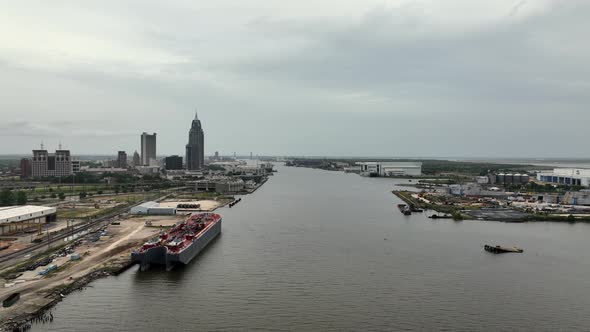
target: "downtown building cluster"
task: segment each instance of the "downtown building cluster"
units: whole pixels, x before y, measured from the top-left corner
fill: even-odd
[[[194,171],[203,169],[205,160],[204,149],[204,133],[201,122],[195,113],[195,117],[192,121],[191,128],[189,129],[188,142],[185,147],[185,159],[179,155],[174,155],[164,158],[162,164],[157,158],[157,133],[149,134],[145,132],[141,134],[141,147],[140,164],[133,165],[143,170],[152,170],[161,167],[167,170],[181,170],[185,169],[189,171]]]
[[[123,150],[118,151],[115,159],[99,161],[100,167],[93,165],[81,166],[80,161],[74,159],[70,151],[61,148],[61,144],[55,153],[51,153],[41,145],[41,149],[32,151],[32,158],[23,158],[20,163],[21,177],[26,178],[67,177],[82,171],[93,173],[103,173],[107,172],[114,173],[125,172],[133,170],[143,174],[158,174],[161,170],[172,171],[183,171],[190,172],[203,170],[205,166],[204,139],[204,129],[196,113],[188,133],[188,139],[185,148],[185,156],[173,155],[158,159],[157,152],[157,134],[144,132],[140,136],[139,153],[137,149],[129,159],[127,152]],[[219,155],[216,151],[214,160],[219,160]]]

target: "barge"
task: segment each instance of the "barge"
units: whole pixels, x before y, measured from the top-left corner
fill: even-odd
[[[141,247],[131,253],[131,258],[134,263],[139,263],[141,271],[145,271],[152,265],[158,265],[165,266],[168,271],[178,264],[186,265],[210,243],[215,238],[221,233],[221,225],[222,219],[219,214],[211,213],[200,213],[196,214],[192,214],[187,220],[176,225],[170,230],[147,242]]]
[[[493,253],[497,254],[502,253],[523,253],[524,251],[523,249],[515,247],[505,247],[496,245],[496,246],[489,245],[485,245],[483,250]]]

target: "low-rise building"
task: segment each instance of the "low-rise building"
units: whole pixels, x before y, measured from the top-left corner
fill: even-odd
[[[82,167],[79,172],[84,172],[96,174],[111,173],[124,173],[128,171],[128,170],[123,168],[109,167]]]
[[[183,168],[183,159],[182,157],[177,155],[172,155],[174,156],[169,156],[165,158],[165,169],[168,170],[182,170]]]
[[[229,180],[225,180],[217,182],[215,187],[215,191],[218,193],[236,193],[242,191],[245,187],[245,183],[243,180],[239,179],[227,179]]]
[[[479,184],[489,184],[490,181],[489,177],[485,176],[479,176],[475,177],[475,182]]]
[[[36,228],[40,229],[43,224],[57,220],[56,219],[56,208],[52,207],[26,205],[28,206],[22,206],[4,207],[0,208],[0,235],[9,234]]]
[[[586,190],[575,192],[559,193],[545,193],[536,195],[538,201],[546,203],[556,204],[573,205],[590,205],[590,191]]]
[[[177,208],[171,207],[162,206],[157,202],[151,201],[135,206],[130,209],[130,214],[139,215],[175,215],[177,211]]]
[[[135,169],[142,175],[152,175],[159,174],[160,170],[160,167],[158,166],[139,166]]]
[[[475,183],[469,183],[465,184],[455,184],[449,185],[449,192],[451,195],[458,196],[477,196],[481,195],[482,191],[482,187],[479,184]]]
[[[413,176],[422,176],[422,162],[357,162],[356,165],[360,166],[360,174],[363,176],[386,177]]]
[[[216,192],[221,194],[226,193],[236,193],[242,191],[245,187],[245,182],[241,179],[237,178],[225,177],[214,177],[212,178],[204,179],[196,181],[195,186],[196,191],[203,191]]]
[[[72,166],[72,172],[75,174],[79,173],[81,170],[81,164],[79,160],[74,160],[71,162]]]
[[[556,184],[569,185],[586,186],[586,187],[590,186],[590,169],[579,169],[565,168],[561,169],[559,168],[549,172],[539,172],[537,175],[537,180],[543,182]]]

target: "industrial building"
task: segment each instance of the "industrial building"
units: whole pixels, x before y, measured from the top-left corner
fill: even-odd
[[[529,182],[530,178],[528,174],[509,174],[501,173],[494,175],[490,175],[489,179],[491,184],[511,185],[514,184],[525,184]],[[493,177],[494,179],[491,178]]]
[[[537,174],[537,180],[543,182],[557,184],[569,185],[586,186],[586,187],[590,186],[590,169],[580,169],[565,168],[561,169],[555,169],[550,172],[541,172]]]
[[[129,213],[136,215],[175,215],[177,212],[176,208],[170,207],[160,206],[159,202],[150,201],[131,208]]]
[[[581,205],[590,206],[590,190],[581,190],[583,191],[578,191],[562,193],[547,193],[539,194],[537,198],[540,202],[548,203],[553,204],[576,205]]]
[[[0,208],[0,235],[5,235],[15,233],[21,231],[25,231],[37,229],[39,232],[41,229],[43,224],[57,220],[56,219],[56,208],[52,207],[36,206],[26,205],[28,206],[22,206],[4,207]]]
[[[410,176],[422,176],[422,162],[357,162],[355,165],[360,166],[360,173],[362,176],[379,177],[387,177]]]

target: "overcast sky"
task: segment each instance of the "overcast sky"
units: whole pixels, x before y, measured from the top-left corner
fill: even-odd
[[[206,153],[250,153],[270,155],[520,157],[589,157],[590,125],[590,1],[495,0],[301,1],[218,0],[214,1],[106,1],[18,1],[3,2],[0,6],[0,154],[29,153],[43,141],[47,149],[54,150],[60,141],[75,154],[115,154],[117,150],[138,151],[142,131],[158,133],[158,155],[183,154],[191,121],[197,108],[205,131]]]

